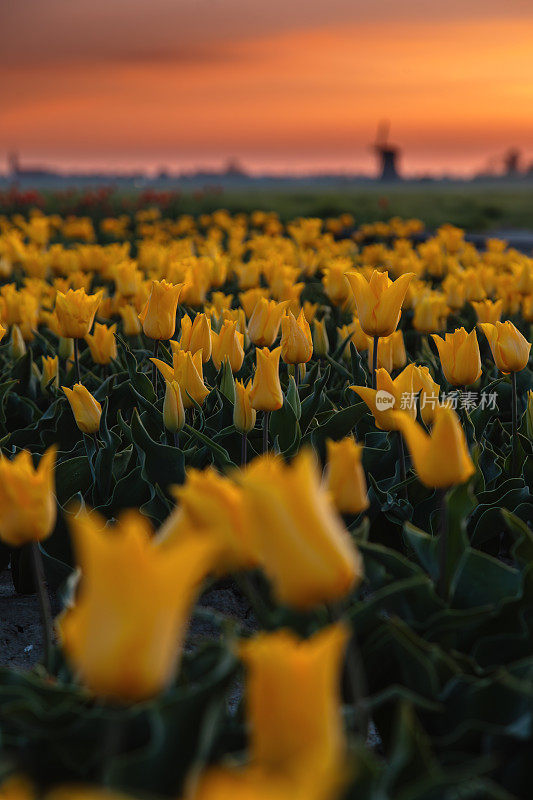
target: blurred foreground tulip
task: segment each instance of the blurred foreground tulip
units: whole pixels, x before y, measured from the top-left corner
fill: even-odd
[[[151,697],[164,689],[174,676],[193,603],[214,560],[216,547],[206,538],[188,536],[178,546],[161,548],[152,536],[150,525],[145,517],[137,511],[124,512],[113,528],[106,527],[106,521],[96,513],[81,510],[70,522],[77,560],[81,570],[81,581],[74,604],[61,615],[58,626],[63,649],[74,671],[93,695],[125,703],[137,702]]]
[[[244,502],[242,488],[226,477],[219,475],[213,467],[202,470],[192,469],[188,471],[186,480],[183,486],[173,487],[172,493],[177,502],[176,509],[167,519],[157,535],[162,545],[173,545],[192,535],[196,538],[206,537],[218,546],[219,554],[214,570],[218,574],[255,567],[259,564],[253,531]]]
[[[4,456],[0,456],[0,539],[12,547],[19,547],[27,543],[42,541],[50,535],[56,521],[56,510],[54,468],[57,447],[48,448],[40,460],[37,469],[34,468],[31,454],[27,451],[21,451],[10,461]]]
[[[327,439],[327,488],[338,511],[348,514],[359,514],[369,506],[365,474],[362,465],[362,456],[363,446],[356,443],[353,437],[347,437],[337,442]]]
[[[402,412],[393,412],[398,429],[402,432],[412,457],[414,467],[421,482],[431,488],[446,488],[463,483],[474,473],[475,469],[469,453],[463,429],[455,412],[447,406],[438,406],[435,410],[432,430],[430,435],[410,416]]]
[[[300,609],[309,609],[318,604],[338,600],[345,596],[362,577],[362,566],[360,556],[332,505],[326,488],[321,485],[319,472],[312,452],[302,451],[290,465],[285,465],[282,460],[268,455],[257,458],[237,477],[243,487],[251,524],[262,564],[273,585],[273,591],[280,603]]]

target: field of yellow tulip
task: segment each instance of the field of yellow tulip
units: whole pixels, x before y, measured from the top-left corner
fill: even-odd
[[[281,219],[268,212],[166,217],[154,206],[116,217],[63,217],[35,211],[0,216],[0,566],[12,584],[12,595],[37,594],[43,634],[42,661],[28,672],[0,666],[0,799],[5,800],[434,800],[529,798],[533,726],[533,370],[530,359],[533,312],[533,259],[493,238],[479,251],[451,224],[425,236],[421,221],[397,219],[357,227],[352,217]],[[228,592],[238,600],[235,613],[212,601]]]

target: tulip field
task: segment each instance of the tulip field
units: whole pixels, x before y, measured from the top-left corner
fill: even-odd
[[[533,316],[533,258],[493,238],[478,250],[451,224],[428,232],[417,218],[360,225],[352,215],[283,221],[273,212],[172,215],[150,205],[115,216],[63,216],[35,210],[0,215],[0,566],[10,588],[3,607],[22,597],[35,597],[42,637],[38,663],[26,670],[7,666],[0,650],[0,800],[508,800],[531,797],[533,715],[533,371],[530,357]]]

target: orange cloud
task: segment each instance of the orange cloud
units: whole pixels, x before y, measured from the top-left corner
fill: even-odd
[[[510,144],[527,147],[533,134],[533,80],[530,69],[531,29],[523,20],[499,20],[435,23],[374,23],[284,32],[224,44],[224,59],[125,60],[121,62],[75,62],[68,69],[53,64],[12,68],[1,122],[5,140],[26,153],[41,157],[139,163],[220,161],[235,154],[252,164],[369,167],[369,145],[379,118],[391,118],[394,136],[406,148],[405,166],[447,166],[467,162],[479,167],[485,156]]]

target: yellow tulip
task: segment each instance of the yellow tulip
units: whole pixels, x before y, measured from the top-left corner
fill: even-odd
[[[464,432],[454,411],[446,406],[439,406],[435,408],[433,427],[429,436],[420,425],[408,415],[403,412],[393,412],[398,427],[405,439],[410,452],[415,470],[421,482],[428,487],[445,489],[465,482],[475,471],[468,449]]]
[[[177,382],[174,380],[170,382],[166,381],[166,388],[163,406],[163,420],[165,428],[170,432],[175,433],[181,430],[185,423],[185,411],[180,388]]]
[[[67,785],[60,786],[52,790],[44,796],[44,800],[135,800],[130,795],[126,795],[122,793],[118,793],[106,788],[86,786],[76,786]]]
[[[100,404],[86,388],[80,383],[76,383],[72,389],[66,387],[62,387],[74,414],[75,420],[78,427],[83,433],[90,434],[96,433],[99,429],[102,409]]]
[[[286,629],[260,635],[241,644],[240,652],[246,668],[246,704],[250,733],[250,762],[270,774],[291,777],[297,786],[306,785],[311,797],[335,798],[346,776],[346,746],[341,709],[341,678],[343,658],[349,634],[343,624],[336,624],[322,630],[305,641]]]
[[[67,338],[83,338],[90,332],[96,312],[102,300],[103,290],[98,291],[95,295],[88,295],[83,287],[77,290],[69,289],[65,294],[59,290],[56,296],[55,309],[59,330],[62,337]]]
[[[414,391],[420,391],[419,398],[420,414],[425,425],[430,427],[433,423],[436,408],[440,403],[440,386],[436,383],[431,375],[427,366],[417,366],[413,374],[413,385]]]
[[[7,328],[5,327],[0,323],[0,341],[3,339],[7,331]]]
[[[479,323],[489,343],[495,363],[499,370],[504,373],[518,372],[525,368],[528,362],[531,345],[514,325],[509,321],[502,323],[498,321],[494,325],[490,323]]]
[[[171,339],[175,331],[177,306],[184,284],[180,283],[175,285],[164,280],[159,281],[153,280],[149,297],[139,316],[145,335],[154,340],[164,340]]]
[[[289,466],[280,459],[269,456],[258,457],[237,477],[244,489],[250,520],[263,566],[272,583],[274,594],[280,603],[300,609],[309,609],[318,604],[338,600],[345,596],[362,577],[362,566],[360,556],[330,501],[326,488],[321,485],[319,473],[312,452],[302,451]]]
[[[438,350],[443,371],[448,383],[454,386],[465,386],[475,383],[481,375],[481,361],[479,347],[475,329],[468,334],[463,326],[452,333],[446,333],[444,339],[436,334],[432,335]]]
[[[366,404],[374,416],[377,427],[383,430],[398,430],[396,419],[393,412],[404,408],[412,417],[416,419],[416,394],[417,390],[415,380],[414,365],[409,365],[393,380],[386,370],[381,368],[376,371],[376,389],[359,386],[350,386],[349,388],[356,392]]]
[[[138,269],[135,261],[127,260],[116,265],[113,271],[113,276],[115,283],[117,292],[126,298],[131,298],[137,294],[143,279],[143,273]]]
[[[279,361],[282,347],[278,347],[271,351],[266,346],[265,348],[256,350],[256,356],[257,364],[250,393],[250,398],[252,406],[255,410],[270,411],[275,411],[283,406],[283,397],[279,377]]]
[[[460,278],[454,275],[448,275],[442,285],[444,291],[447,304],[452,310],[457,311],[461,310],[465,304],[466,296],[466,287]]]
[[[388,272],[381,272],[374,270],[368,282],[361,272],[347,272],[346,276],[352,290],[357,308],[357,314],[363,330],[368,336],[389,336],[396,330],[401,314],[401,308],[410,282],[414,276],[414,273],[405,273],[393,282],[388,276]]]
[[[93,695],[127,703],[142,701],[165,689],[175,674],[190,612],[201,585],[215,558],[215,551],[211,542],[191,535],[179,545],[162,548],[153,537],[148,520],[137,511],[123,512],[112,530],[98,514],[81,510],[70,522],[78,564],[81,569],[81,581],[75,604],[60,617],[58,628],[63,649],[71,666]]]
[[[529,390],[527,394],[526,422],[527,432],[529,439],[533,441],[533,390]]]
[[[348,514],[358,514],[369,507],[365,474],[362,465],[362,456],[363,446],[359,444],[350,436],[339,441],[327,440],[327,488],[338,511]]]
[[[325,357],[329,352],[329,341],[324,320],[313,319],[313,345],[315,354],[320,357]]]
[[[58,370],[59,364],[59,360],[58,356],[52,357],[48,357],[42,356],[42,373],[40,385],[43,393],[52,380],[56,389],[59,385],[59,374]]]
[[[501,318],[503,307],[503,300],[500,299],[492,303],[490,300],[485,300],[478,302],[472,302],[476,315],[478,323],[491,323],[493,324],[501,320]]]
[[[102,324],[96,323],[93,334],[86,334],[85,340],[89,346],[90,351],[94,362],[98,364],[108,364],[112,360],[117,358],[117,345],[115,337],[116,323],[108,327]]]
[[[233,373],[237,372],[241,369],[244,359],[244,348],[243,350],[244,336],[237,329],[238,321],[225,320],[219,333],[211,330],[212,350],[211,354],[213,363],[218,371],[226,357],[229,361],[230,367]]]
[[[394,368],[394,335],[397,333],[401,333],[401,331],[396,331],[390,336],[381,336],[378,340],[378,354],[377,365],[378,369],[385,369],[389,372],[392,372]],[[374,357],[374,339],[368,338],[368,365],[371,370]]]
[[[261,288],[253,288],[239,294],[239,301],[243,309],[248,320],[251,318],[256,306],[261,299],[268,299],[268,290]]]
[[[446,305],[442,297],[435,297],[434,295],[421,298],[415,305],[413,320],[412,324],[415,330],[424,333],[431,333],[441,330],[445,327]]]
[[[124,334],[127,336],[135,336],[141,333],[142,327],[135,308],[131,305],[127,305],[125,306],[119,307],[118,311],[122,319]]]
[[[50,534],[55,524],[56,512],[54,469],[57,448],[53,445],[42,456],[36,469],[34,468],[31,454],[23,450],[10,461],[2,455],[0,459],[0,540],[13,547],[18,547],[25,544],[45,540]]]
[[[176,347],[177,343],[173,342],[173,367],[161,360],[153,358],[151,360],[167,382],[176,381],[180,387],[183,404],[185,409],[194,407],[195,403],[202,405],[209,392],[203,381],[202,350],[197,351],[194,355],[189,351],[183,351]]]
[[[223,767],[211,767],[199,777],[191,794],[186,796],[188,800],[336,800],[336,795],[331,793],[331,787],[327,787],[327,792],[324,796],[315,782],[313,787],[308,786],[309,781],[303,780],[297,783],[292,778],[272,772],[259,766],[254,765],[239,768]],[[12,800],[19,800],[18,796]]]
[[[204,470],[188,469],[185,485],[173,487],[171,491],[178,504],[175,510],[167,519],[158,534],[158,540],[162,546],[173,546],[191,536],[198,539],[205,537],[218,546],[218,554],[213,569],[218,575],[258,566],[258,556],[253,531],[244,502],[242,489],[227,477],[220,476],[213,467]]]
[[[255,345],[263,347],[270,347],[274,342],[278,334],[282,316],[288,304],[287,301],[277,303],[273,300],[268,300],[262,297],[257,302],[248,323],[248,334],[250,339]]]
[[[182,350],[190,351],[194,354],[201,349],[203,363],[207,362],[211,356],[211,324],[205,313],[200,313],[195,316],[193,323],[187,314],[182,317],[181,324],[181,334],[179,342]]]
[[[292,364],[307,363],[311,358],[313,351],[313,346],[311,333],[309,324],[306,319],[302,308],[297,319],[294,316],[290,310],[281,320],[282,334],[280,343],[281,347],[281,357],[285,363]]]
[[[305,317],[310,325],[314,320],[319,307],[319,303],[312,303],[308,301],[304,301],[303,306],[302,305],[304,311]]]
[[[256,423],[256,410],[252,405],[250,396],[252,387],[252,382],[251,380],[245,385],[243,381],[236,380],[235,385],[235,401],[233,417],[234,427],[241,433],[247,434],[253,429]]]

